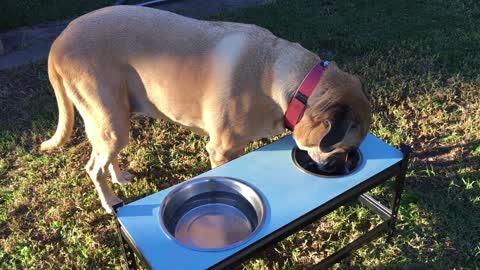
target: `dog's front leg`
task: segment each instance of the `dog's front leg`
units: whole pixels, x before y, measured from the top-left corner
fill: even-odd
[[[210,139],[206,146],[207,151],[209,154],[210,161],[211,163],[211,167],[214,168],[219,166],[238,157],[244,153],[244,149],[245,143],[234,142],[231,137],[232,136],[227,135],[222,137],[216,136],[210,136]]]

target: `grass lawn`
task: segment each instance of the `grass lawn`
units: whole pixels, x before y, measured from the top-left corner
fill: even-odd
[[[263,7],[257,7],[222,15],[213,19],[252,23],[266,27],[279,36],[299,43],[323,57],[334,60],[345,70],[360,75],[365,79],[373,100],[375,115],[371,133],[394,145],[404,142],[413,146],[414,152],[400,209],[399,231],[392,244],[385,244],[385,237],[381,237],[335,266],[339,269],[351,268],[358,269],[478,269],[480,265],[480,33],[480,5],[474,0],[404,0],[338,0],[334,1],[280,0]],[[78,116],[72,141],[61,151],[48,154],[38,152],[39,143],[54,134],[57,122],[56,102],[46,74],[46,63],[42,62],[0,74],[0,269],[120,268],[120,251],[112,219],[101,208],[95,188],[83,170],[91,151]],[[126,187],[114,186],[115,192],[128,203],[209,170],[205,147],[206,139],[167,122],[138,117],[133,119],[130,144],[121,154],[121,166],[138,176],[133,184]],[[302,269],[317,262],[380,221],[368,211],[353,203],[341,208],[315,224],[268,249],[240,267],[246,269]],[[372,194],[382,201],[389,200],[389,188],[376,188]],[[253,142],[247,149],[251,150],[267,142]]]

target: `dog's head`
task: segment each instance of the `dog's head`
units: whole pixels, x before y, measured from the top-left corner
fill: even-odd
[[[293,136],[299,148],[308,152],[309,156],[317,163],[320,170],[327,172],[332,172],[344,167],[348,152],[358,147],[365,137],[369,129],[372,119],[370,103],[362,84],[359,78],[342,71],[338,68],[334,62],[331,62],[316,87],[312,95],[308,100],[307,106],[303,116],[294,128]]]

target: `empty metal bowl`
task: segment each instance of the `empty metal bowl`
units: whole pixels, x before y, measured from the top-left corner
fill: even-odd
[[[307,173],[318,176],[323,177],[339,177],[347,175],[353,173],[360,165],[362,161],[362,156],[360,150],[358,149],[351,151],[347,154],[347,159],[343,168],[340,168],[333,172],[324,172],[318,167],[316,162],[312,160],[307,151],[304,151],[296,147],[292,151],[292,158],[295,165],[301,170]]]
[[[257,233],[265,220],[266,210],[264,198],[253,187],[242,181],[226,177],[204,177],[185,182],[173,190],[165,197],[160,209],[160,222],[166,234],[183,245],[193,249],[205,251],[213,251],[229,249],[237,246],[247,241]]]

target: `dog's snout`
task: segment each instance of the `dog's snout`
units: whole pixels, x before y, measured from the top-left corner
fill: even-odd
[[[346,155],[345,153],[337,153],[330,155],[327,159],[329,164],[335,165],[335,164],[339,165],[343,165],[345,163]]]
[[[327,172],[332,172],[344,167],[345,165],[346,154],[344,153],[334,153],[324,160],[319,163],[318,164],[319,168],[324,171]]]

